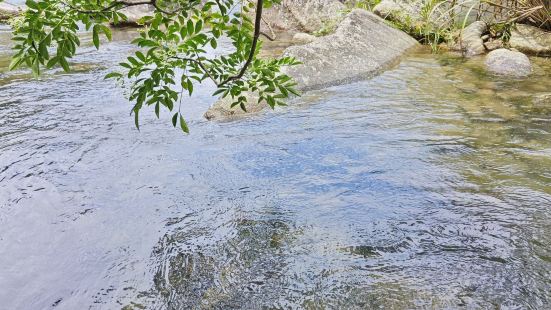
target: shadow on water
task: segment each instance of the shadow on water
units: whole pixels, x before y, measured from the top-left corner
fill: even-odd
[[[199,89],[183,106],[193,132],[187,137],[169,127],[169,114],[160,121],[145,114],[141,133],[134,130],[124,92],[101,77],[131,50],[128,45],[115,41],[98,53],[81,55],[74,60],[88,69],[70,74],[57,74],[30,81],[23,72],[0,76],[0,266],[7,266],[0,276],[0,302],[8,308],[103,309],[263,308],[350,309],[377,308],[401,309],[422,308],[503,308],[542,309],[551,304],[551,188],[551,105],[541,100],[548,93],[550,62],[535,59],[536,73],[529,79],[508,80],[484,74],[480,60],[465,61],[448,56],[412,54],[397,67],[371,80],[309,93],[288,108],[236,122],[212,123],[204,120],[201,115],[212,101],[210,85]]]

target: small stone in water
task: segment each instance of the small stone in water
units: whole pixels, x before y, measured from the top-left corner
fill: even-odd
[[[501,48],[503,49],[498,49],[491,52],[487,55],[485,63],[488,70],[490,72],[501,75],[506,75],[516,77],[522,77],[530,75],[532,71],[532,67],[529,58],[524,54],[517,51],[508,50]]]

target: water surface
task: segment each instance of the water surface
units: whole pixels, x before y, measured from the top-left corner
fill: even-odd
[[[214,99],[210,97],[212,86],[200,88],[195,96],[184,101],[183,108],[190,121],[191,133],[188,137],[171,127],[169,114],[156,121],[152,110],[144,115],[141,133],[134,128],[124,90],[101,78],[133,48],[117,40],[97,53],[87,46],[75,60],[76,72],[69,74],[53,71],[34,81],[26,71],[14,72],[0,70],[0,304],[7,309],[73,309],[304,308],[308,309],[361,308],[409,309],[420,308],[546,309],[551,303],[551,106],[536,98],[549,92],[550,61],[534,59],[536,74],[527,80],[506,80],[484,74],[477,60],[467,62],[446,55],[412,54],[397,67],[374,79],[305,95],[286,108],[230,123],[210,123],[201,116]],[[7,47],[0,47],[0,59],[6,59]]]

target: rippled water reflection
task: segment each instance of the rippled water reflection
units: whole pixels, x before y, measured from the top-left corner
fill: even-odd
[[[500,80],[482,73],[477,61],[466,63],[450,57],[421,54],[409,56],[399,67],[371,80],[308,94],[288,108],[232,123],[210,123],[200,117],[211,102],[210,89],[201,89],[184,107],[191,120],[192,135],[185,137],[170,127],[168,115],[161,121],[146,118],[141,132],[136,131],[128,114],[131,107],[120,89],[101,78],[131,47],[112,42],[101,53],[87,54],[75,60],[83,69],[75,74],[51,74],[33,81],[24,73],[0,73],[0,303],[10,309],[93,309],[262,308],[458,308],[549,308],[551,300],[551,106],[533,98],[548,92],[550,63],[537,59],[538,73],[529,80]]]

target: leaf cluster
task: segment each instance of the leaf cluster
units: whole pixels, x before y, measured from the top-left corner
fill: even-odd
[[[130,82],[130,100],[134,102],[132,112],[138,129],[140,111],[145,107],[152,107],[159,118],[163,109],[170,112],[173,126],[181,128],[184,132],[189,133],[189,128],[181,112],[181,105],[184,98],[192,95],[196,86],[208,80],[218,87],[213,95],[232,98],[234,105],[246,109],[247,98],[243,93],[254,92],[259,94],[258,104],[264,103],[273,108],[278,105],[284,105],[283,100],[292,94],[297,95],[294,81],[280,70],[285,66],[299,64],[294,58],[264,59],[257,57],[262,45],[258,34],[260,25],[248,17],[263,7],[268,7],[281,0],[259,0],[255,3],[237,0],[213,0],[209,1],[193,0],[159,0],[126,2],[115,0],[26,0],[27,9],[19,26],[14,31],[15,51],[9,70],[24,66],[30,67],[35,75],[39,75],[42,69],[60,66],[66,71],[70,70],[69,60],[76,55],[77,49],[81,44],[79,32],[83,30],[91,32],[93,45],[99,49],[104,36],[109,41],[113,37],[108,23],[122,23],[128,19],[121,9],[138,4],[148,4],[155,8],[152,14],[144,17],[139,21],[143,26],[137,38],[131,42],[137,46],[135,53],[120,63],[121,70],[110,73],[105,77]],[[218,49],[221,38],[228,38],[233,47],[232,52],[214,57],[212,50]]]

